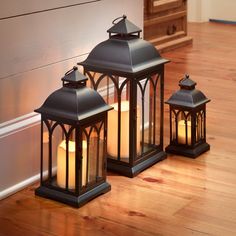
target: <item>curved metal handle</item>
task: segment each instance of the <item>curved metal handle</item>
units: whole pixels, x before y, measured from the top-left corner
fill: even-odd
[[[65,75],[67,75],[74,71],[78,70],[78,67],[74,66],[74,67],[65,73]]]
[[[126,17],[128,16],[125,15],[121,16],[113,20],[112,23],[113,24],[115,25],[117,23],[114,23],[118,20],[123,18],[124,19],[128,18]]]

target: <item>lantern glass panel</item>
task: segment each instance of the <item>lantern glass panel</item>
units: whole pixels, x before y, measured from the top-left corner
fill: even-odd
[[[97,128],[100,129],[99,136],[99,145],[98,143],[99,148],[98,153],[99,157],[97,158],[99,158],[98,169],[98,177],[100,178],[104,178],[105,176],[104,167],[105,169],[104,164],[104,158],[106,150],[105,149],[105,141],[104,143],[105,137],[104,126],[104,122],[100,123],[99,122]]]
[[[88,81],[87,86],[88,86],[96,90],[100,93],[107,104],[112,104],[117,102],[118,100],[118,93],[119,77],[115,76],[110,76],[106,75],[96,72],[87,72],[88,77],[90,78]]]
[[[71,127],[67,125],[63,126],[57,125],[58,126],[54,129],[56,130],[61,128],[62,133],[61,138],[62,136],[62,140],[58,143],[57,141],[53,143],[53,148],[56,148],[57,164],[57,185],[61,188],[67,188],[66,177],[67,170],[68,172],[68,187],[70,190],[74,190],[76,188],[75,183],[75,167],[76,153],[75,134],[75,130],[71,128]],[[67,151],[68,152],[68,171],[67,169]]]
[[[49,152],[49,129],[45,122],[43,122],[43,131],[41,135],[42,135],[42,149],[43,161],[42,166],[43,176],[43,181],[49,180],[48,179],[48,168]],[[47,122],[49,126],[50,126],[50,123]],[[52,138],[53,140],[53,137]]]
[[[177,114],[177,129],[178,143],[181,144],[191,145],[191,116],[190,112],[184,111],[179,111]]]
[[[160,108],[160,88],[158,76],[154,75],[144,79],[137,81],[137,115],[136,113],[137,121],[136,123],[137,127],[137,137],[136,135],[137,143],[137,158],[141,157],[148,152],[153,150],[155,145],[160,145],[160,117],[161,113],[157,112]]]
[[[83,151],[82,158],[83,156],[82,163],[82,186],[85,186],[96,182],[102,179],[104,175],[104,159],[103,161],[104,155],[104,124],[103,122],[99,122],[94,125],[86,128],[83,131],[82,137],[83,141],[82,146]]]
[[[55,168],[57,165],[57,150],[58,146],[62,140],[63,134],[63,132],[61,128],[56,122],[49,120],[45,120],[43,123],[43,141],[42,145],[43,161],[43,181],[46,181],[47,183],[56,185],[57,181],[56,182],[55,172]]]
[[[161,138],[162,140],[160,129],[161,131],[161,113],[163,112],[161,108],[161,102],[162,104],[161,97],[161,79],[159,75],[158,74],[151,76],[154,86],[154,88],[151,95],[153,102],[153,120],[155,129],[154,138],[154,144],[158,146],[162,145],[161,144]]]
[[[204,140],[204,111],[200,111],[196,113],[196,142],[198,142],[202,140],[203,138]]]
[[[129,162],[129,115],[130,111],[129,106],[129,99],[130,81],[123,77],[114,76],[110,77],[106,76],[105,80],[109,83],[109,86],[106,86],[105,101],[115,109],[108,113],[108,125],[107,150],[108,156],[112,159],[119,159],[124,162]],[[105,84],[98,80],[96,85],[98,85],[97,90],[99,92],[104,91],[104,87],[99,87]]]
[[[177,131],[176,133],[177,129],[177,124],[178,124],[177,120],[177,116],[178,110],[171,110],[171,119],[170,117],[171,121],[171,141],[177,142]]]
[[[153,111],[153,107],[152,100],[150,96],[150,89],[152,89],[150,79],[146,78],[139,81],[137,81],[137,99],[136,120],[136,126],[137,134],[136,138],[137,142],[137,147],[136,151],[137,153],[137,157],[135,158],[140,158],[146,152],[151,149],[152,149],[151,144],[153,144],[153,116],[151,115]]]
[[[116,142],[118,146],[119,138],[120,140],[120,160],[124,162],[129,162],[129,153],[130,145],[129,140],[130,112],[129,94],[130,82],[124,78],[120,78],[120,82],[119,80],[120,86],[120,92],[121,96],[120,105],[120,128],[118,132],[118,138]],[[115,104],[111,104],[114,108],[115,109],[111,111],[112,113],[107,114],[109,118],[111,114],[116,112],[117,116],[117,122],[118,120],[118,103]],[[108,118],[108,122],[108,126],[112,126],[113,122]],[[108,143],[112,143],[112,140],[108,138]],[[118,126],[118,122],[116,125]],[[108,133],[110,133],[109,131],[108,129]],[[109,149],[108,152],[109,154]]]

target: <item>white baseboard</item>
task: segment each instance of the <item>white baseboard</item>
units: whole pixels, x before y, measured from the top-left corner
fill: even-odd
[[[0,138],[10,135],[28,128],[39,123],[41,117],[40,116],[40,115],[34,112],[33,112],[31,113],[30,113],[20,117],[14,119],[0,124]]]
[[[0,200],[1,200],[8,197],[9,196],[25,188],[30,185],[39,181],[40,179],[40,174],[35,175],[21,182],[17,183],[17,184],[6,189],[0,192]],[[55,166],[52,170],[53,176],[56,172],[56,168]],[[47,175],[47,171],[46,170],[43,174],[43,175]]]

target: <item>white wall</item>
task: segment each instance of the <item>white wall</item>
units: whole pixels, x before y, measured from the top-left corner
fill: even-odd
[[[191,22],[205,22],[209,20],[209,19],[213,19],[229,21],[236,21],[236,1],[234,0],[188,0],[188,21]]]
[[[39,107],[48,95],[57,88],[61,86],[60,78],[79,61],[83,60],[94,46],[108,37],[106,30],[111,27],[113,19],[124,14],[139,27],[143,28],[143,0],[53,0],[49,1],[45,0],[38,1],[26,0],[8,0],[1,4],[0,13],[0,49],[1,53],[0,62],[0,180],[0,199],[38,179],[39,167],[39,117],[33,113],[34,109]]]

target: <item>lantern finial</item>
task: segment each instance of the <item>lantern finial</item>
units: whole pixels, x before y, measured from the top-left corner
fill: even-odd
[[[188,74],[185,74],[185,77],[179,81],[179,85],[181,89],[192,90],[194,89],[197,83],[195,81],[191,80]]]
[[[86,86],[86,84],[87,78],[82,74],[78,71],[78,67],[74,66],[72,69],[66,72],[64,77],[61,79],[63,82],[63,86],[65,87],[76,88]]]
[[[138,33],[138,37],[140,36],[140,32],[143,31],[137,26],[128,20],[126,15],[121,16],[113,20],[112,24],[114,25],[109,29],[107,31],[110,35],[111,38],[111,34],[116,34],[124,36],[132,35]],[[121,19],[120,21],[116,22],[116,21],[120,19]]]

